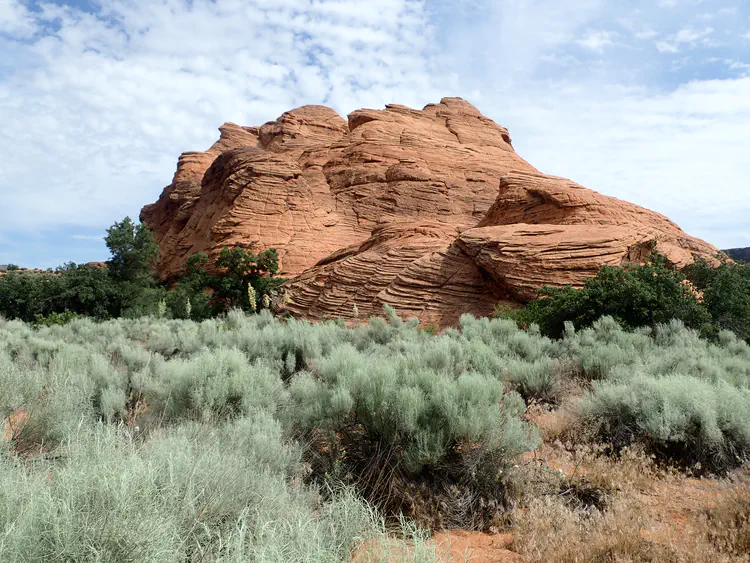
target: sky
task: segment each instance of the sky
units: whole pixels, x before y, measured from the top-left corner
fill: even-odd
[[[517,152],[543,172],[568,177],[587,187],[662,212],[690,233],[723,248],[750,246],[750,2],[743,0],[424,0],[71,0],[63,2],[0,0],[0,262],[47,268],[71,261],[106,260],[105,228],[127,215],[136,218],[142,205],[153,202],[170,181],[180,152],[207,149],[218,137],[218,126],[227,121],[256,126],[304,104],[326,104],[344,115],[356,109],[398,103],[418,108],[447,96],[462,96],[510,131]]]

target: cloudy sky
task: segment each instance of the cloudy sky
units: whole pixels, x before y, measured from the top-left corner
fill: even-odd
[[[690,232],[722,247],[750,246],[750,5],[746,0],[422,0],[70,0],[63,2],[0,0],[0,262],[51,268],[64,262],[106,259],[103,229],[128,214],[136,218],[142,205],[154,201],[171,178],[180,151],[206,149],[217,138],[220,123],[260,124],[302,104],[326,104],[345,114],[360,107],[381,107],[390,101],[420,108],[445,96],[463,96],[511,132],[517,151],[543,172],[569,177],[601,192],[629,200],[664,213]]]

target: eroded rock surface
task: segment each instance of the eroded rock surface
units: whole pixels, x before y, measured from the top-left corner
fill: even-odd
[[[348,122],[328,107],[310,106],[295,109],[260,127],[243,127],[227,123],[220,128],[222,138],[206,152],[183,153],[174,177],[157,202],[144,208],[141,217],[154,233],[161,249],[160,272],[166,277],[178,274],[188,257],[197,252],[217,253],[224,245],[241,245],[258,251],[274,246],[280,252],[282,276],[295,276],[337,250],[368,239],[373,229],[386,222],[433,220],[464,229],[477,224],[495,200],[500,177],[512,169],[535,170],[513,151],[508,132],[461,99],[447,98],[420,111],[393,104],[382,110],[360,110],[350,114]]]
[[[165,277],[177,276],[189,256],[199,251],[214,256],[225,246],[239,245],[257,252],[272,247],[280,251],[282,276],[288,277],[289,310],[297,316],[313,319],[367,317],[389,303],[401,314],[443,327],[456,324],[461,313],[488,314],[499,300],[521,302],[532,298],[540,284],[579,286],[602,265],[641,261],[655,247],[680,268],[698,257],[712,258],[717,248],[687,235],[663,215],[595,192],[564,179],[541,174],[514,152],[509,133],[461,98],[446,98],[421,110],[390,104],[383,110],[357,110],[344,119],[331,109],[320,106],[299,107],[260,127],[221,126],[221,139],[206,152],[183,153],[173,180],[155,204],[144,207],[141,217],[152,230],[161,249],[160,272]]]

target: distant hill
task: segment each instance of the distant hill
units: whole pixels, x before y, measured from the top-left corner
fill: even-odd
[[[740,248],[724,250],[729,256],[736,260],[740,260],[750,262],[750,247],[746,248]]]

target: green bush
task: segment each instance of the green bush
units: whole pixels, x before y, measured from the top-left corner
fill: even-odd
[[[269,302],[263,299],[275,292],[284,280],[275,276],[278,270],[278,255],[276,249],[268,249],[257,256],[239,247],[223,248],[212,273],[208,272],[208,257],[201,253],[189,257],[181,278],[162,282],[155,277],[155,266],[159,249],[145,224],[136,224],[128,217],[110,227],[104,240],[111,253],[106,268],[82,264],[68,263],[45,273],[8,268],[8,273],[0,278],[0,316],[30,322],[69,312],[102,320],[121,317],[134,318],[153,316],[202,320],[227,313],[232,307],[255,312]],[[56,323],[61,317],[53,317]]]
[[[597,382],[592,393],[581,405],[581,417],[600,437],[618,448],[637,442],[643,443],[662,458],[687,465],[698,464],[705,470],[720,472],[745,462],[750,454],[750,419],[746,416],[750,409],[750,390],[737,388],[726,383],[712,384],[693,377],[681,375],[657,377],[636,373],[623,380]]]
[[[724,260],[718,267],[712,267],[704,261],[699,261],[688,267],[686,271],[687,277],[702,294],[702,302],[711,315],[713,322],[713,337],[719,330],[730,330],[745,341],[750,341],[750,264],[740,264]]]
[[[572,322],[578,329],[587,327],[603,316],[611,316],[624,327],[631,329],[665,324],[674,319],[681,320],[686,326],[701,331],[702,335],[715,340],[722,330],[730,330],[745,341],[750,341],[750,265],[732,262],[723,258],[718,266],[709,265],[705,260],[699,260],[681,272],[671,267],[664,257],[654,253],[647,264],[618,267],[603,266],[596,276],[586,281],[582,289],[542,287],[539,291],[539,298],[520,308],[497,307],[495,316],[513,320],[523,326],[538,325],[544,334],[558,338],[563,334],[565,322]]]
[[[247,311],[256,311],[261,308],[263,296],[268,294],[285,280],[274,277],[278,270],[278,252],[274,249],[269,249],[257,255],[238,247],[229,248],[225,247],[220,253],[215,265],[223,270],[208,283],[214,291],[212,298],[219,311],[226,311],[232,308],[240,308]]]
[[[571,323],[564,325],[562,339],[553,340],[506,319],[461,318],[460,327],[433,334],[420,329],[415,319],[403,321],[393,311],[351,330],[335,322],[280,321],[267,311],[249,315],[235,309],[222,318],[197,321],[149,317],[96,322],[88,318],[34,327],[18,321],[0,319],[0,417],[15,421],[11,440],[0,447],[0,525],[11,531],[0,544],[0,560],[69,559],[342,561],[363,543],[378,546],[372,560],[387,560],[379,548],[398,549],[377,513],[396,524],[401,513],[435,527],[486,527],[494,523],[507,502],[505,478],[520,454],[537,444],[533,426],[523,421],[524,399],[555,402],[562,379],[571,375],[592,382],[578,412],[584,429],[616,451],[633,443],[643,444],[661,458],[719,473],[740,463],[750,452],[750,345],[730,331],[722,331],[710,342],[678,321],[628,331],[609,316],[576,331]],[[434,547],[406,522],[403,529],[414,536],[413,561],[434,561]]]
[[[305,484],[304,448],[295,441],[281,361],[271,348],[261,349],[285,335],[285,326],[267,314],[247,316],[235,312],[224,322],[209,320],[202,324],[147,318],[96,323],[84,318],[34,329],[17,321],[0,320],[0,418],[16,417],[10,443],[0,446],[0,525],[6,533],[0,545],[0,561],[66,560],[71,561],[346,561],[359,549],[364,560],[381,561],[397,553],[406,561],[440,561],[435,547],[424,532],[404,520],[402,528],[413,547],[394,539],[375,510],[360,499],[356,491],[338,487],[321,491]],[[345,328],[298,324],[291,340],[311,354],[329,354],[344,335]],[[235,346],[240,341],[257,356],[252,360]],[[249,335],[257,339],[253,346],[245,340]],[[321,347],[305,345],[306,340],[318,342]],[[171,352],[169,358],[154,349]]]
[[[133,381],[133,389],[141,393],[155,416],[169,419],[192,418],[213,420],[251,414],[260,410],[276,413],[285,402],[286,393],[277,371],[260,360],[250,365],[245,355],[235,349],[219,349],[199,353],[188,361],[176,359],[168,362],[157,359],[152,363],[151,370],[140,372]]]
[[[581,405],[581,420],[597,437],[617,450],[633,443],[643,444],[660,458],[686,465],[700,463],[703,469],[720,473],[743,462],[750,451],[750,425],[743,414],[750,411],[750,346],[730,332],[721,333],[718,343],[707,341],[678,321],[656,326],[654,330],[624,331],[612,318],[603,318],[590,328],[568,336],[561,342],[589,379],[594,380],[593,389]]]
[[[21,271],[14,271],[0,277],[0,315],[10,319],[20,319],[27,322],[32,322],[37,314],[47,315],[54,311],[53,297],[64,293],[59,277],[49,274]]]
[[[665,258],[658,254],[653,254],[648,263],[641,265],[628,264],[622,267],[603,266],[596,276],[587,280],[582,289],[543,287],[539,290],[539,298],[530,302],[525,308],[513,310],[499,309],[498,314],[525,324],[537,324],[545,335],[559,337],[563,334],[565,322],[570,321],[578,328],[588,327],[603,316],[611,316],[624,327],[635,328],[669,322],[673,319],[681,319],[687,326],[699,329],[711,324],[711,314],[699,301],[695,294],[686,283],[682,273],[670,267]]]
[[[558,394],[557,386],[558,382],[555,373],[558,361],[549,358],[545,358],[532,363],[526,362],[510,362],[506,368],[507,372],[504,378],[513,384],[526,401],[533,400],[552,403],[556,402]]]
[[[62,313],[52,312],[46,317],[39,314],[35,315],[34,322],[31,324],[36,327],[43,326],[47,326],[64,325],[78,318],[78,315],[70,311],[66,311]]]
[[[516,393],[504,393],[499,374],[479,373],[470,369],[470,361],[462,344],[449,336],[432,336],[417,329],[415,323],[393,318],[387,326],[373,318],[369,328],[361,329],[372,337],[369,343],[339,345],[330,354],[316,360],[311,370],[298,373],[290,380],[291,420],[304,438],[316,443],[313,459],[317,472],[345,476],[370,500],[392,513],[416,514],[448,526],[486,525],[503,502],[504,474],[519,454],[537,447],[538,436],[533,426],[520,421],[526,405]],[[451,487],[465,492],[472,500],[452,498],[445,491]]]
[[[389,540],[380,519],[348,490],[337,491],[326,503],[313,490],[292,484],[299,470],[299,451],[282,443],[280,428],[271,418],[247,419],[222,428],[188,425],[155,435],[143,446],[126,432],[107,425],[84,428],[70,435],[65,447],[58,452],[66,462],[29,471],[27,463],[6,454],[0,456],[0,525],[6,533],[0,547],[2,561],[141,561],[168,562],[205,560],[335,562],[348,560],[352,551],[368,538],[384,543]],[[413,561],[438,561],[437,556],[424,537],[414,533],[418,554]]]
[[[363,431],[361,440],[380,445],[398,455],[404,470],[411,474],[419,473],[426,467],[437,467],[459,443],[480,444],[487,449],[487,455],[497,454],[498,460],[507,462],[535,445],[531,428],[521,423],[519,416],[526,410],[518,395],[504,395],[499,380],[490,376],[468,373],[455,377],[424,367],[416,370],[400,359],[390,362],[383,356],[359,356],[353,347],[341,348],[319,365],[317,378],[308,373],[300,373],[292,380],[290,390],[293,406],[294,419],[302,429],[315,430],[322,428],[337,432],[349,428],[353,431]]]

